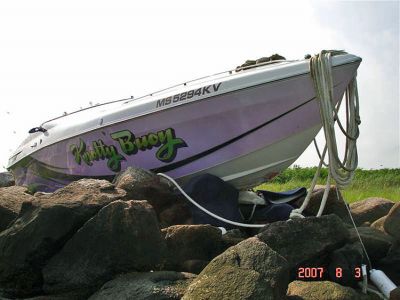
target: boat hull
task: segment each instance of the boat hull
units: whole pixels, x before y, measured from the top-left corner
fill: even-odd
[[[294,162],[306,148],[321,128],[319,109],[309,73],[240,89],[175,107],[154,112],[106,126],[99,124],[98,128],[66,139],[42,148],[19,161],[11,167],[18,185],[26,185],[35,184],[37,189],[43,191],[53,191],[75,180],[87,177],[111,179],[118,172],[132,166],[165,173],[183,182],[198,174],[209,173],[219,176],[239,188],[248,188],[271,178]],[[334,97],[336,102],[341,98],[349,82],[355,75],[359,63],[352,63],[335,67],[333,71],[334,85]]]

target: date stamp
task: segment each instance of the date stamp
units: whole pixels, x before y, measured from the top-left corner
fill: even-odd
[[[299,267],[297,270],[297,279],[313,279],[317,280],[319,279],[323,279],[327,277],[327,269],[323,267]],[[336,267],[334,270],[333,279],[335,279],[339,280],[344,276],[352,276],[357,280],[361,280],[362,278],[362,271],[361,267],[356,267],[350,271],[348,270],[345,271],[344,269],[340,267]],[[344,272],[349,272],[352,274],[348,274]],[[331,275],[332,277],[332,273],[331,271]]]

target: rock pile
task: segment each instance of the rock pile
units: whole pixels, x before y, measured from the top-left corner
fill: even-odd
[[[2,187],[6,187],[13,186],[15,183],[13,175],[9,172],[3,172],[1,173],[0,174],[0,188]]]
[[[221,229],[205,224],[191,225],[191,215],[185,200],[175,194],[169,184],[148,171],[130,168],[118,176],[113,183],[104,180],[82,179],[52,193],[28,194],[24,187],[8,186],[0,187],[0,298],[39,299],[254,299],[380,299],[374,294],[363,295],[357,285],[357,268],[367,261],[355,230],[351,228],[344,203],[336,200],[336,192],[333,186],[327,205],[326,215],[319,218],[311,217],[268,224],[254,235],[247,231],[233,229],[222,235]],[[381,198],[371,198],[349,205],[374,268],[383,270],[396,284],[400,285],[400,204]],[[313,214],[321,192],[316,190],[307,213]]]

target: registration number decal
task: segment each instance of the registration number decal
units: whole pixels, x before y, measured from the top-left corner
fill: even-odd
[[[156,108],[167,106],[171,104],[187,100],[205,95],[212,94],[218,91],[221,85],[221,83],[210,85],[209,85],[196,89],[191,90],[184,92],[158,100],[157,100],[156,104]]]

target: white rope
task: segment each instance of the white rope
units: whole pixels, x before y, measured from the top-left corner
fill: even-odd
[[[353,217],[351,213],[351,211],[349,207],[345,201],[343,197],[342,198],[343,200],[348,213],[352,223],[353,227],[354,227],[357,234],[358,239],[361,245],[362,249],[365,254],[366,258],[368,262],[368,265],[371,271],[372,268],[372,264],[366,249],[361,237],[361,236],[356,225]],[[336,189],[336,194],[338,202],[340,198],[339,195],[339,191],[340,190]]]
[[[343,188],[350,184],[354,176],[354,172],[358,164],[358,159],[356,143],[359,133],[358,125],[360,124],[359,109],[359,104],[356,78],[353,78],[346,89],[346,101],[347,115],[346,119],[347,125],[344,131],[337,114],[334,103],[331,58],[332,55],[343,54],[343,51],[324,51],[310,59],[310,70],[317,98],[319,101],[320,113],[326,142],[328,148],[329,168],[329,172],[339,188]],[[339,157],[334,124],[337,121],[340,128],[346,137],[346,147],[343,161]]]
[[[249,224],[241,223],[229,220],[219,216],[215,214],[203,207],[191,198],[179,185],[176,181],[167,175],[162,173],[157,173],[157,175],[161,176],[167,179],[172,183],[175,185],[175,186],[186,198],[188,200],[194,205],[207,214],[219,220],[229,224],[241,227],[256,228],[262,228],[266,226],[266,224]]]
[[[290,219],[297,218],[305,218],[302,214],[304,210],[308,205],[315,187],[317,180],[319,177],[322,166],[327,149],[327,146],[325,146],[323,152],[321,156],[320,162],[315,174],[314,175],[312,182],[305,199],[302,204],[300,208],[292,210],[290,214]]]
[[[310,59],[310,71],[317,99],[319,104],[321,120],[324,132],[326,143],[323,153],[320,155],[317,144],[314,140],[318,155],[320,156],[320,162],[306,197],[301,207],[292,211],[289,218],[301,218],[303,212],[309,203],[311,196],[313,192],[323,164],[327,166],[329,171],[324,193],[317,216],[321,216],[325,207],[330,188],[330,183],[331,177],[336,182],[337,188],[343,188],[350,184],[354,176],[358,163],[358,159],[356,143],[359,133],[358,125],[360,124],[359,107],[359,102],[357,88],[357,82],[355,76],[351,81],[348,86],[345,93],[346,105],[346,129],[344,129],[338,116],[338,112],[341,102],[340,100],[336,108],[334,104],[333,83],[331,56],[346,53],[342,51],[330,51],[324,50]],[[342,161],[339,157],[335,129],[336,121],[345,137],[346,135],[346,142],[345,153]],[[328,165],[324,161],[326,152],[328,152]]]

